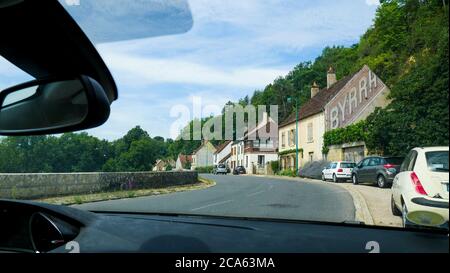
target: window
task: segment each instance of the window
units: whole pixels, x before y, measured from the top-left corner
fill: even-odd
[[[356,164],[354,163],[341,163],[340,166],[342,168],[354,168]]]
[[[308,143],[309,143],[313,142],[314,138],[313,140],[313,123],[309,123],[307,127],[307,139]]]
[[[282,135],[281,139],[282,137],[282,147],[284,148],[286,143],[285,142],[285,132],[283,132]]]
[[[258,155],[258,165],[263,166],[265,163],[265,156],[263,155]]]
[[[430,170],[434,172],[449,172],[449,152],[447,151],[437,151],[433,152],[428,152],[425,154],[426,156],[427,165]]]
[[[408,168],[409,171],[413,171],[414,169],[414,168],[418,154],[416,151],[413,151],[411,161],[408,167]]]
[[[410,163],[412,158],[413,152],[414,151],[410,151],[406,157],[405,158],[402,164],[401,163],[400,172],[402,172],[407,171],[409,168]]]
[[[371,158],[371,160],[369,162],[369,166],[376,166],[381,165],[381,158],[374,157],[376,158]]]
[[[310,152],[309,155],[309,161],[312,162],[314,158],[314,152]]]
[[[362,167],[366,167],[369,166],[369,163],[372,158],[367,158],[369,159],[365,159],[362,163],[362,165],[361,163]]]
[[[290,129],[289,136],[289,146],[294,146],[295,144],[295,131],[293,128],[291,131]]]

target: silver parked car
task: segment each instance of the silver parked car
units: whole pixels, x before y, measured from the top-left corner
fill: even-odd
[[[228,169],[226,165],[224,164],[218,164],[214,169],[214,174],[225,174],[225,176],[228,172]]]

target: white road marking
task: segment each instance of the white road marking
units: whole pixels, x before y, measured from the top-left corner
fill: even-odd
[[[264,190],[256,192],[255,193],[247,194],[248,197],[254,196],[262,193],[266,191]]]
[[[192,209],[191,210],[191,211],[195,211],[210,207],[224,204],[229,203],[234,201],[232,200],[228,200],[226,201],[218,202],[207,205],[200,207]]]

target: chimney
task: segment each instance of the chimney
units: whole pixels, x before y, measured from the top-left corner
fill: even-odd
[[[315,82],[314,82],[311,88],[311,98],[312,98],[318,93],[320,89],[318,84]]]
[[[330,66],[327,73],[327,89],[328,89],[335,83],[336,83],[337,79],[336,81],[336,76],[334,68],[331,66]]]

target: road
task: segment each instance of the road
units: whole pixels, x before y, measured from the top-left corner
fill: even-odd
[[[107,211],[155,212],[212,215],[248,217],[257,217],[287,219],[293,219],[336,222],[355,221],[355,209],[351,195],[345,189],[329,183],[298,181],[291,181],[283,179],[248,176],[218,175],[201,175],[205,177],[216,181],[216,186],[200,190],[172,193],[171,194],[89,203],[75,206],[81,209]]]

